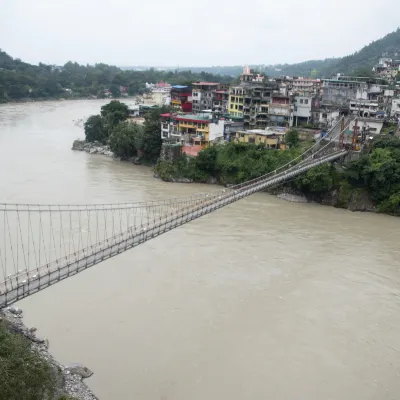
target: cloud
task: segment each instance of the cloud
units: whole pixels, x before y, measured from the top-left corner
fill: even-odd
[[[295,0],[240,0],[205,0],[198,2],[183,0],[67,0],[63,1],[45,0],[3,0],[0,24],[1,47],[13,56],[34,63],[42,62],[60,64],[70,60],[86,63],[104,62],[122,66],[133,65],[178,66],[235,65],[249,63],[271,64],[276,63],[289,63],[349,54],[392,31],[398,27],[398,14],[396,10],[396,0],[381,0],[379,4],[370,0],[328,0],[324,2],[311,0],[302,3]],[[378,10],[384,10],[385,18],[380,18]]]

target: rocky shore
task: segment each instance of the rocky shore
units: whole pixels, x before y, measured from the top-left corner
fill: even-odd
[[[78,139],[73,142],[72,150],[80,151],[84,151],[91,154],[102,154],[110,157],[114,157],[114,155],[109,146],[101,144],[100,142],[87,142],[84,140],[80,140]]]
[[[57,382],[57,386],[56,399],[65,398],[80,400],[100,400],[96,396],[87,386],[82,380],[89,377],[94,373],[86,367],[78,363],[63,365],[57,362],[49,352],[49,343],[47,339],[41,338],[36,335],[36,327],[29,328],[25,326],[22,320],[23,313],[21,309],[14,307],[9,307],[0,311],[0,320],[3,320],[10,324],[10,330],[17,334],[22,335],[30,341],[32,348],[36,349],[39,353],[49,364],[53,366],[58,377]]]

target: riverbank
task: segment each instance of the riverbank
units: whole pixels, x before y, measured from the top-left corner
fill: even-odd
[[[36,336],[36,327],[29,328],[24,325],[23,320],[23,313],[21,309],[14,307],[9,307],[0,311],[0,322],[6,325],[8,330],[14,335],[21,335],[30,342],[31,349],[36,351],[45,362],[50,365],[56,376],[56,399],[81,400],[98,400],[97,396],[92,392],[84,382],[83,379],[92,376],[93,372],[83,365],[76,363],[67,365],[63,365],[56,361],[49,352],[49,343],[47,339]]]
[[[397,174],[388,173],[393,169],[400,171],[400,155],[400,138],[384,136],[375,138],[371,151],[360,158],[345,165],[335,163],[330,165],[326,164],[312,169],[290,182],[267,190],[281,199],[292,202],[313,202],[353,211],[370,212],[377,212],[400,217],[400,194],[397,190],[398,185]],[[188,157],[184,154],[170,159],[164,157],[154,166],[154,177],[167,182],[219,184],[227,187],[259,177],[284,164],[288,163],[304,150],[301,147],[285,151],[264,149],[257,145],[228,143],[224,145],[210,147],[201,151],[197,157]],[[97,143],[86,143],[82,141],[75,141],[72,149],[113,156],[108,147]],[[139,164],[141,159],[128,160]]]
[[[116,100],[124,102],[125,101],[135,99],[139,97],[136,95],[134,96],[129,96],[118,98],[109,98],[87,97],[84,96],[80,97],[61,97],[39,98],[25,98],[16,100],[8,101],[0,101],[0,105],[12,105],[43,102],[61,101],[59,102],[68,101],[83,101],[87,100],[94,101],[101,101],[99,100],[108,101]]]

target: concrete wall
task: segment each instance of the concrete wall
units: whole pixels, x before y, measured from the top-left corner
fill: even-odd
[[[210,123],[209,126],[209,141],[213,141],[220,137],[222,137],[223,139],[224,133],[224,122],[225,121],[221,120],[217,122],[219,123]]]
[[[392,100],[391,111],[391,117],[400,117],[400,99],[394,99]]]
[[[189,156],[194,156],[194,157],[198,155],[198,153],[202,150],[202,146],[200,145],[195,145],[191,146],[182,146],[182,153],[186,153]]]

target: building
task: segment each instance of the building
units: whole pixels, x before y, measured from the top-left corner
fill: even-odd
[[[374,118],[358,118],[357,123],[358,128],[358,132],[361,133],[364,129],[367,133],[367,136],[372,136],[376,135],[380,133],[383,127],[383,120],[381,120]],[[354,131],[355,124],[355,120],[351,121],[348,129],[352,132]]]
[[[348,106],[349,100],[357,100],[359,99],[368,100],[368,86],[366,82],[362,81],[355,80],[333,79],[323,79],[322,84],[322,103],[326,105],[331,105]]]
[[[178,142],[186,146],[195,145],[205,149],[209,144],[218,140],[223,140],[224,136],[224,127],[225,123],[224,119],[218,119],[211,113],[183,114],[171,114],[167,113],[161,115],[161,136],[163,140],[168,139]]]
[[[236,132],[244,130],[244,125],[243,121],[235,121],[231,119],[227,119],[229,120],[225,120],[224,129],[224,137],[225,141],[229,142],[233,140],[236,136]]]
[[[349,109],[352,114],[362,117],[379,117],[383,118],[385,113],[379,109],[379,105],[378,101],[372,100],[355,100],[349,102]]]
[[[378,63],[373,69],[374,72],[382,78],[391,81],[395,79],[400,72],[400,60],[395,60],[388,58],[381,58]]]
[[[192,111],[195,113],[205,110],[212,110],[213,104],[214,93],[217,89],[220,83],[214,82],[197,82],[192,84]]]
[[[271,96],[271,104],[269,104],[268,112],[269,124],[271,126],[276,126],[287,127],[290,125],[292,110],[291,99],[288,95],[279,93],[273,93]]]
[[[398,99],[392,99],[391,105],[391,109],[390,116],[393,118],[400,118],[400,98],[396,98]]]
[[[229,89],[228,85],[224,85],[227,86],[222,88],[220,84],[220,88],[213,92],[213,99],[212,108],[213,110],[221,115],[225,115],[228,113],[229,93]]]
[[[284,149],[286,148],[284,140],[285,139],[286,129],[284,128],[269,128],[264,129],[257,129],[249,130],[237,131],[234,138],[235,142],[239,142],[252,143],[260,145],[260,144],[264,145],[268,148],[272,148],[277,149],[279,148]]]
[[[171,87],[171,106],[177,111],[188,112],[192,112],[192,88],[193,87],[189,86],[176,85]]]
[[[151,90],[153,91],[164,92],[169,94],[171,91],[171,85],[165,82],[161,81],[152,86]]]
[[[290,125],[295,126],[307,124],[311,122],[312,112],[311,113],[312,103],[312,97],[308,95],[307,96],[301,95],[295,95],[293,99],[293,110],[291,116],[291,121]]]
[[[309,97],[319,94],[321,86],[321,80],[319,79],[305,78],[301,77],[297,77],[292,79],[291,85],[291,89],[292,93],[304,96]]]
[[[278,90],[278,85],[274,82],[265,81],[263,76],[251,72],[248,66],[245,66],[240,77],[240,84],[232,85],[229,90],[228,113],[230,117],[237,118],[243,118],[244,126],[246,129],[263,128],[268,125],[268,108],[271,101],[271,96],[274,90]]]

